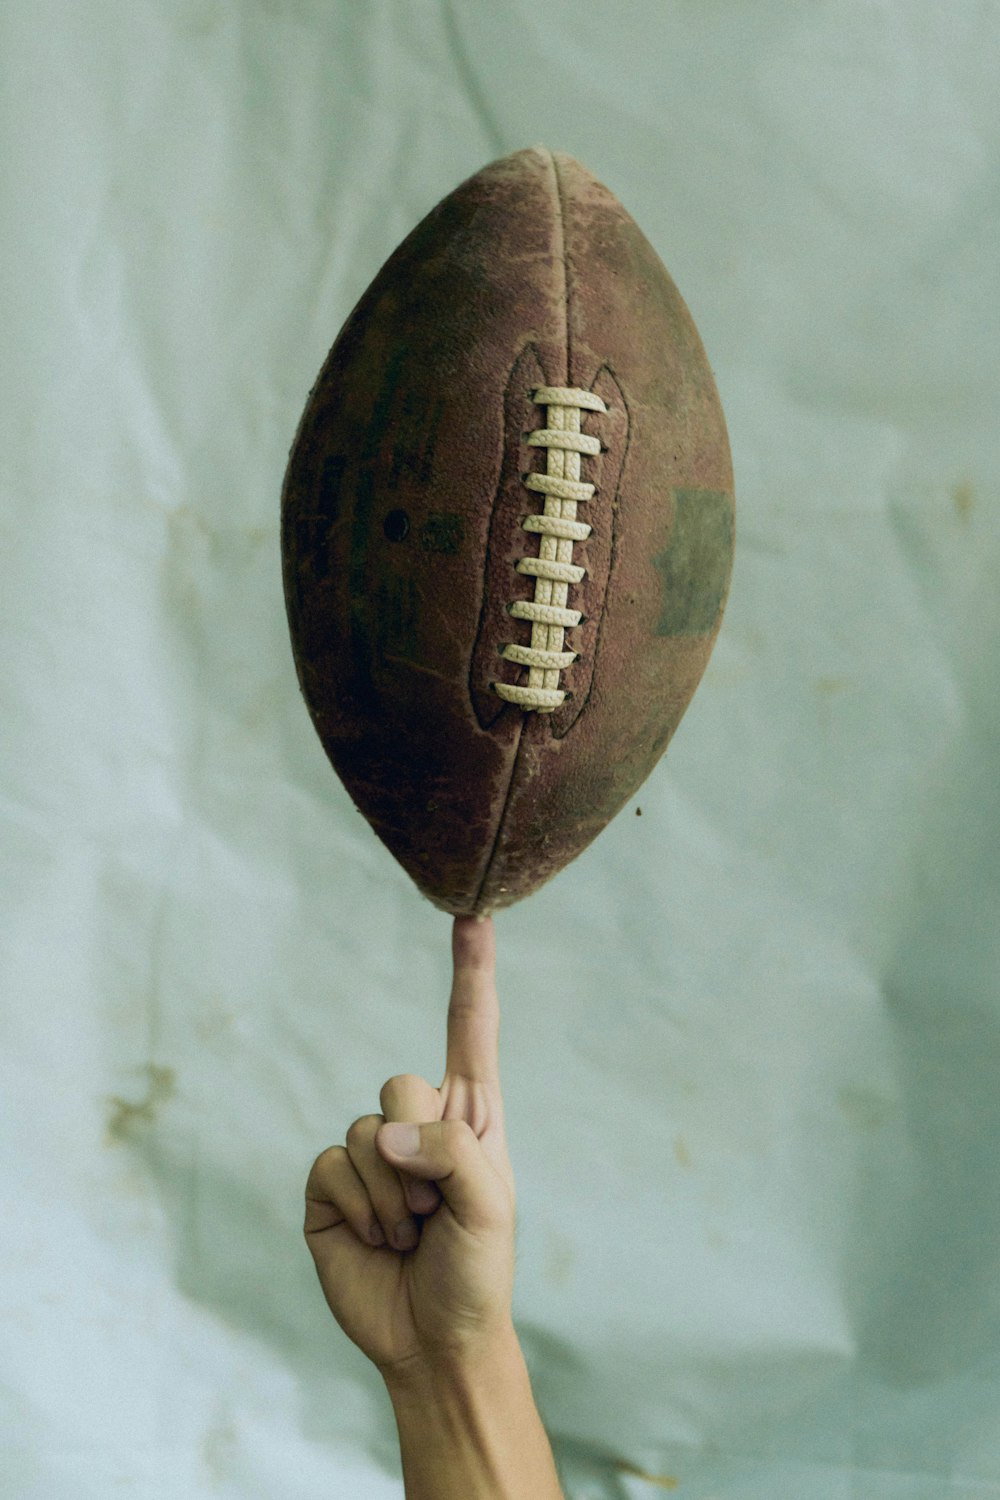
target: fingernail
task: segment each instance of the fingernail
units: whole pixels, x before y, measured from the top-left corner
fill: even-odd
[[[376,1247],[381,1247],[386,1243],[384,1234],[379,1224],[375,1222],[370,1226],[369,1233],[369,1238],[372,1245]]]
[[[419,1128],[416,1124],[392,1123],[383,1127],[382,1139],[387,1148],[395,1154],[402,1156],[411,1156],[418,1153],[420,1146],[420,1133]]]
[[[425,1182],[409,1183],[406,1192],[406,1197],[410,1209],[425,1216],[437,1207],[438,1195],[436,1189],[429,1183]]]
[[[402,1250],[414,1249],[419,1241],[419,1235],[414,1221],[409,1217],[400,1222],[396,1229],[395,1240],[398,1248]]]

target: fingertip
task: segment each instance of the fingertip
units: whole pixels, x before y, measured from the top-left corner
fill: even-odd
[[[452,948],[455,967],[491,968],[495,962],[495,931],[492,916],[487,914],[475,916],[460,916],[454,918]]]

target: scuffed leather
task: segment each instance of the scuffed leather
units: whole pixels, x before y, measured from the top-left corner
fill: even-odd
[[[724,610],[732,562],[732,472],[724,420],[711,371],[690,315],[652,247],[613,195],[572,158],[533,148],[492,163],[439,203],[389,258],[346,322],[313,388],[291,451],[282,498],[282,554],[287,610],[300,685],[325,750],[360,811],[428,898],[449,913],[485,912],[509,905],[536,889],[585,848],[642,783],[662,754],[704,671]],[[583,460],[582,476],[599,484],[599,494],[577,512],[596,529],[572,554],[589,572],[567,601],[587,616],[565,639],[582,656],[559,680],[574,696],[552,714],[526,712],[490,694],[489,680],[519,681],[523,671],[497,654],[505,640],[529,641],[531,624],[511,619],[505,605],[534,591],[513,565],[531,549],[519,520],[544,503],[519,478],[545,458],[523,440],[543,412],[526,394],[537,383],[593,388],[609,402],[609,414],[584,413],[584,430],[599,434],[608,452]]]

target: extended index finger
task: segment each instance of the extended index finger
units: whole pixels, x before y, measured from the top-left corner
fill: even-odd
[[[446,1075],[491,1083],[499,1082],[499,1004],[495,976],[495,933],[492,918],[455,917],[452,932],[453,979],[448,1013]]]

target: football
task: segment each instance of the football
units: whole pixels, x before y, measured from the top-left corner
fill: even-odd
[[[728,595],[734,544],[733,478],[726,428],[714,380],[693,320],[655,250],[613,194],[572,157],[535,147],[491,163],[444,198],[393,252],[354,308],[319,372],[291,449],[282,495],[281,557],[288,619],[300,686],[320,741],[356,806],[425,896],[451,914],[486,914],[525,898],[582,852],[636,791],[660,759],[705,670]]]

